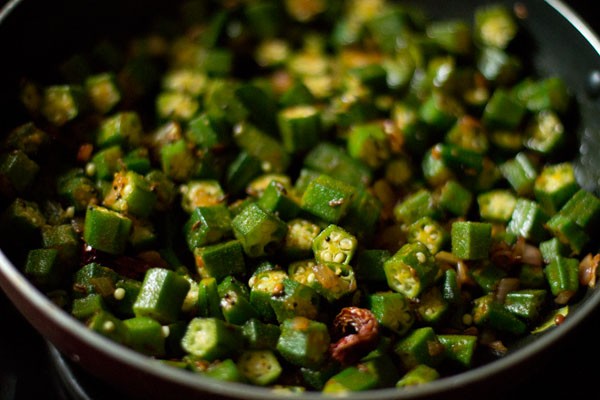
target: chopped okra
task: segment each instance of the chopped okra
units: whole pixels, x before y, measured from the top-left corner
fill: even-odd
[[[169,28],[130,42],[98,45],[122,56],[75,54],[61,65],[50,85],[26,76],[19,99],[26,118],[7,131],[0,143],[0,236],[2,248],[34,285],[54,299],[61,292],[61,306],[78,322],[121,345],[170,365],[208,378],[290,392],[315,391],[336,395],[389,388],[400,391],[479,367],[523,339],[557,315],[572,318],[562,311],[595,289],[600,196],[579,184],[571,137],[576,130],[570,109],[574,99],[563,77],[534,74],[522,53],[520,13],[501,4],[479,5],[471,19],[431,18],[416,9],[388,0],[350,1],[185,1],[185,19],[154,25]]]

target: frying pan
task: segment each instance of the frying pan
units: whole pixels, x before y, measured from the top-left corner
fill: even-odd
[[[0,77],[0,111],[0,132],[6,132],[26,117],[15,106],[19,78],[24,75],[50,80],[55,72],[54,66],[68,55],[86,49],[100,39],[121,40],[152,28],[155,16],[176,15],[177,1],[73,0],[11,0],[0,12],[0,52],[3,56]],[[291,397],[270,390],[232,383],[226,384],[166,366],[114,343],[90,331],[52,303],[19,272],[9,249],[0,249],[0,287],[33,327],[71,361],[102,381],[133,398],[208,398],[277,399]],[[559,0],[522,0],[518,2],[527,9],[527,17],[521,20],[524,34],[518,44],[521,55],[539,76],[560,75],[573,92],[577,105],[569,125],[575,145],[573,157],[579,182],[585,188],[597,193],[600,186],[600,98],[600,41],[583,21],[567,6]],[[421,386],[403,390],[387,389],[347,395],[351,399],[407,399],[464,398],[487,392],[508,379],[525,375],[548,357],[549,351],[593,315],[600,302],[600,290],[589,290],[571,309],[570,314],[563,324],[534,337],[528,337],[516,343],[505,357],[475,369]],[[477,0],[445,1],[422,0],[413,2],[434,18],[471,18],[474,7],[487,3],[503,3],[512,7],[515,2],[504,0],[487,1]],[[302,398],[324,398],[318,393],[307,393]]]

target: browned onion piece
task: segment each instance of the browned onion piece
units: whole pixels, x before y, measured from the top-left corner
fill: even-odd
[[[579,278],[580,284],[584,286],[588,286],[591,288],[595,287],[596,281],[596,273],[598,265],[600,261],[600,254],[597,254],[593,257],[591,253],[584,257],[581,261],[579,265]]]
[[[524,246],[522,255],[521,259],[522,263],[531,265],[536,266],[542,266],[543,260],[541,253],[538,247],[526,243]]]
[[[518,278],[501,278],[496,288],[495,293],[495,300],[501,303],[504,303],[507,294],[510,292],[518,289],[520,282]]]

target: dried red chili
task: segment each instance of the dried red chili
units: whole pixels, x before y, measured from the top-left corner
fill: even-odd
[[[344,365],[351,364],[376,347],[379,339],[379,325],[374,315],[367,309],[356,307],[345,307],[339,313],[333,321],[333,328],[332,337],[338,340],[330,346],[331,357]]]

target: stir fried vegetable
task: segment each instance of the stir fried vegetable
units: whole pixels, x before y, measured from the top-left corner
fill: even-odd
[[[126,46],[108,44],[76,57],[89,73],[58,75],[59,84],[26,78],[31,118],[4,135],[0,155],[1,245],[31,281],[81,323],[124,346],[177,367],[217,379],[290,390],[310,390],[334,393],[425,384],[503,356],[514,340],[555,327],[568,316],[568,305],[595,286],[599,256],[592,251],[600,217],[600,198],[578,185],[568,151],[571,96],[560,76],[536,77],[512,46],[519,36],[519,20],[511,10],[499,5],[480,6],[471,20],[430,20],[415,8],[384,0],[186,2],[204,9],[178,32],[171,28],[136,38]],[[103,56],[117,56],[118,62],[100,62]]]

